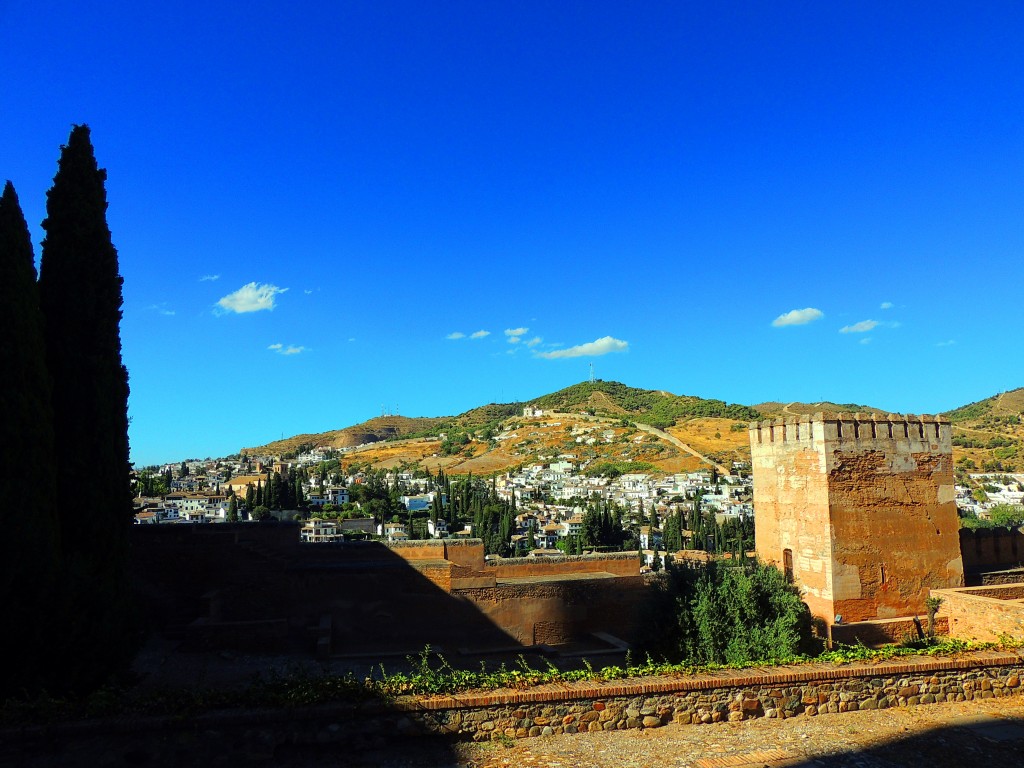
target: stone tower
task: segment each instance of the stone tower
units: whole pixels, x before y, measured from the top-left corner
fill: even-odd
[[[940,416],[818,414],[751,424],[749,432],[752,452],[757,553],[763,561],[776,563],[801,588],[812,613],[831,625],[837,615],[847,622],[922,614],[929,589],[962,586],[963,578],[954,487],[950,422]]]

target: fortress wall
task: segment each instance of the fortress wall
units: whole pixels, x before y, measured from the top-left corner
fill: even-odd
[[[762,560],[784,567],[786,549],[792,553],[793,578],[803,589],[805,599],[813,614],[829,618],[835,614],[832,609],[831,540],[829,533],[828,490],[824,449],[824,425],[820,422],[812,423],[809,417],[797,419],[767,421],[750,426],[755,517],[755,542],[758,555]]]
[[[994,528],[992,529],[963,529],[959,531],[960,545],[963,558],[965,571],[972,573],[989,570],[1012,568],[1024,565],[1024,528]]]
[[[811,611],[829,621],[840,614],[846,622],[920,614],[929,588],[962,586],[963,579],[953,481],[951,424],[942,417],[886,414],[819,414],[752,423],[749,430],[752,453],[757,552],[763,559],[783,565],[785,549],[792,551],[794,579],[803,587]]]
[[[533,557],[529,558],[506,558],[489,561],[487,565],[487,572],[493,572],[497,579],[528,577],[553,576],[592,573],[607,573],[619,576],[635,576],[639,574],[640,563],[636,552],[570,556],[562,558]]]
[[[983,642],[999,642],[1004,636],[1016,640],[1024,640],[1024,584],[1011,584],[1002,586],[940,590],[934,590],[932,595],[942,598],[941,615],[948,619],[950,636],[959,639]]]
[[[445,549],[445,558],[458,566],[480,572],[484,567],[485,558],[483,541],[479,539],[462,540],[454,539],[444,539]]]
[[[455,590],[455,595],[469,601],[492,622],[520,643],[527,645],[541,644],[558,645],[581,639],[594,632],[608,632],[627,641],[635,641],[643,628],[642,617],[653,594],[643,576],[583,580],[506,584],[484,589]]]
[[[827,415],[820,412],[813,415],[804,415],[750,423],[749,432],[752,446],[775,445],[815,447],[824,442],[846,446],[853,450],[868,448],[882,440],[885,445],[913,452],[935,450],[936,446],[951,445],[952,429],[948,419],[931,415],[867,414],[841,414]]]
[[[834,608],[847,622],[921,614],[930,589],[963,586],[963,566],[959,543],[959,522],[955,505],[950,423],[930,416],[908,416],[901,420],[891,416],[870,418],[841,418],[829,424],[837,436],[827,446],[830,516],[832,525]]]
[[[276,642],[298,653],[312,653],[311,630],[326,616],[331,616],[331,647],[334,653],[392,652],[415,653],[427,644],[447,650],[506,647],[519,642],[557,644],[585,638],[598,630],[629,639],[640,625],[637,618],[655,596],[638,574],[635,553],[593,558],[567,558],[568,563],[535,563],[507,569],[514,575],[548,577],[543,583],[496,587],[496,567],[483,567],[482,541],[418,542],[390,547],[374,542],[317,545],[300,543],[297,524],[269,524],[133,526],[132,532],[132,582],[150,627],[158,631],[191,626],[203,619],[205,637],[216,637],[233,648],[248,649],[255,643],[254,627],[274,628]],[[601,571],[601,575],[580,579],[580,573]],[[612,578],[607,575],[621,570],[631,575]]]

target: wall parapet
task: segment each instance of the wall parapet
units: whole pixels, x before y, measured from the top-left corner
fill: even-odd
[[[864,441],[909,441],[913,443],[951,445],[951,423],[947,417],[930,415],[863,413],[838,413],[818,412],[812,415],[795,416],[750,422],[749,433],[752,447],[765,444],[810,444],[816,441],[823,441],[839,443],[858,443]]]

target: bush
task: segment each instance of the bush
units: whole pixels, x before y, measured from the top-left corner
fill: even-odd
[[[691,664],[743,664],[789,658],[815,650],[809,610],[802,600],[798,589],[787,582],[780,570],[756,561],[735,565],[712,561],[700,568],[674,567],[669,570],[661,607],[670,620],[656,627],[651,645],[653,650],[669,658]]]

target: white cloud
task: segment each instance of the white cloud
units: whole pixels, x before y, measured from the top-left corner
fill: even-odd
[[[163,316],[173,316],[176,314],[175,310],[168,308],[166,302],[161,302],[161,303],[152,305],[148,307],[149,310],[154,311]]]
[[[872,340],[871,337],[866,337],[861,339],[859,343],[863,345],[869,344]]]
[[[880,308],[880,309],[885,310],[891,309],[893,307],[893,303],[891,302],[886,301],[881,303]]]
[[[199,278],[200,282],[210,281],[214,281],[219,280],[220,276],[219,274],[207,274]]]
[[[874,320],[867,320],[861,321],[851,325],[845,326],[838,331],[841,333],[862,333],[871,331],[879,325],[879,322]]]
[[[537,336],[525,342],[526,346],[531,348],[541,343],[543,340],[541,337]]]
[[[303,291],[305,295],[310,295],[315,291],[308,289],[304,289],[304,291]]]
[[[530,328],[523,327],[510,329],[505,329],[504,333],[506,336],[509,343],[519,343],[522,336],[528,332]]]
[[[472,339],[481,339],[486,337],[490,335],[490,332],[485,330],[479,330],[472,333],[469,338]]]
[[[259,284],[252,282],[225,296],[217,302],[217,306],[221,308],[222,313],[230,312],[237,313],[246,313],[264,310],[272,310],[275,306],[275,297],[289,289],[269,284]]]
[[[803,325],[819,319],[825,315],[818,309],[809,307],[802,309],[795,309],[781,315],[772,322],[772,327],[781,327],[795,325]]]
[[[585,356],[599,356],[614,352],[621,352],[628,351],[629,347],[628,342],[616,339],[610,336],[605,336],[594,341],[567,348],[567,349],[535,353],[539,357],[548,359],[571,358]]]
[[[309,350],[303,346],[295,346],[291,345],[285,346],[279,342],[268,346],[267,349],[286,356],[296,355]]]
[[[943,341],[936,344],[937,347],[945,347],[952,346],[956,344],[955,340],[950,339],[950,340]]]
[[[455,340],[465,338],[465,334],[461,332],[456,331],[451,333],[446,336],[446,339],[451,340]]]

